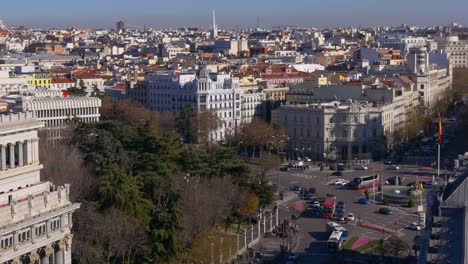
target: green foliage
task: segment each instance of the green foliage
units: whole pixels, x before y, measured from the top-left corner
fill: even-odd
[[[119,115],[110,115],[108,119],[97,123],[77,124],[72,142],[79,148],[86,163],[97,172],[98,180],[95,192],[90,197],[88,202],[102,212],[115,211],[138,222],[143,228],[149,240],[145,245],[146,251],[134,257],[135,262],[166,263],[175,260],[184,250],[181,235],[183,229],[182,194],[182,187],[178,185],[177,178],[188,175],[192,177],[205,178],[224,177],[230,184],[234,183],[249,193],[255,194],[259,201],[259,206],[264,207],[273,202],[274,188],[263,174],[252,176],[250,169],[236,154],[232,148],[218,146],[210,147],[209,151],[189,145],[181,146],[175,134],[156,134],[149,121],[141,120],[137,121],[125,120]],[[177,129],[183,136],[188,144],[197,138],[191,122],[194,116],[194,109],[189,106],[184,108],[177,121]],[[222,199],[225,197],[211,197],[215,199]]]
[[[206,152],[202,150],[187,148],[183,150],[181,157],[183,157],[183,162],[181,162],[184,170],[192,176],[209,177],[230,177],[235,183],[247,183],[250,172],[249,168],[235,153],[233,149],[221,146],[217,146],[212,148],[210,152]]]
[[[81,96],[85,96],[87,94],[86,90],[81,88],[75,87],[71,87],[66,90],[68,91],[70,95]]]
[[[179,171],[177,162],[180,154],[180,147],[173,137],[167,136],[160,138],[154,137],[147,123],[130,124],[115,120],[110,120],[92,124],[81,124],[77,127],[74,141],[79,147],[84,156],[85,161],[96,169],[97,174],[101,177],[95,201],[99,208],[103,209],[114,208],[126,215],[137,219],[148,228],[151,240],[151,255],[156,259],[173,256],[178,251],[177,244],[177,230],[181,229],[180,193],[176,187],[174,175]]]
[[[388,205],[391,203],[386,199],[383,200],[383,205]]]
[[[408,202],[408,207],[410,207],[411,208],[416,206],[416,203],[412,197],[411,197],[409,201]]]
[[[141,223],[146,224],[150,221],[152,212],[154,208],[152,201],[148,199],[142,191],[143,189],[143,185],[139,177],[135,177],[129,176],[122,172],[117,165],[111,165],[109,169],[108,169],[98,187],[99,197],[99,204],[102,209],[111,208],[115,208],[122,212],[127,216],[131,216],[141,221]]]
[[[176,118],[176,127],[177,131],[184,139],[186,144],[195,143],[196,143],[197,136],[197,132],[193,123],[196,116],[196,114],[195,110],[192,105],[188,104],[186,104],[182,110],[181,110]]]

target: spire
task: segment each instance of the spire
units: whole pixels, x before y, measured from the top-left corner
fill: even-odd
[[[218,31],[216,23],[216,19],[215,12],[216,11],[212,10],[212,29],[211,36],[212,38],[216,38],[218,35]]]

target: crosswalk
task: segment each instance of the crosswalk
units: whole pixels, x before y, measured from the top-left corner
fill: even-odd
[[[318,175],[310,175],[303,173],[293,173],[295,174],[291,174],[294,176],[310,180],[312,180],[318,177],[316,176]]]

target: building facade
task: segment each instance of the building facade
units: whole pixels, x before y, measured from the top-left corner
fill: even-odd
[[[342,103],[335,101],[330,103],[316,104],[286,104],[273,111],[273,122],[287,130],[289,139],[287,147],[291,157],[306,156],[316,160],[346,160],[380,158],[385,154],[384,136],[392,124],[392,110],[390,105],[375,106],[367,103],[352,102]]]
[[[453,68],[468,68],[468,40],[461,40],[456,36],[449,36],[445,37],[441,37],[435,38],[439,48],[444,50],[450,57],[450,62]]]
[[[216,113],[219,121],[219,129],[213,132],[211,136],[213,141],[218,141],[223,140],[225,135],[232,132],[240,125],[241,117],[241,96],[242,92],[239,83],[239,79],[231,77],[225,74],[211,74],[207,71],[203,69],[198,72],[190,72],[172,71],[162,74],[148,75],[146,80],[139,89],[146,89],[146,97],[146,107],[152,111],[167,112],[178,112],[187,104],[191,104],[198,112],[209,111]],[[132,94],[140,94],[136,90]]]
[[[70,185],[56,186],[49,182],[40,180],[40,171],[43,167],[39,160],[38,129],[45,125],[34,118],[30,112],[0,116],[0,200],[2,204],[0,208],[0,263],[17,264],[23,263],[64,264],[71,264],[72,222],[72,213],[79,208],[79,204],[72,203],[69,199]]]
[[[39,97],[40,95],[37,97],[17,97],[14,109],[17,112],[32,112],[37,119],[38,120],[43,122],[48,135],[48,139],[58,139],[62,138],[63,134],[62,132],[73,119],[83,123],[98,122],[100,118],[100,108],[102,103],[100,99],[95,97]]]

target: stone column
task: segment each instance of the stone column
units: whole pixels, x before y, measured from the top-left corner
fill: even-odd
[[[6,168],[6,147],[5,145],[1,145],[1,170],[5,170]]]
[[[60,241],[57,245],[56,250],[54,254],[55,262],[55,264],[64,264],[64,253],[65,245],[64,241]]]
[[[10,168],[15,168],[15,143],[10,143],[9,145],[10,145],[9,150],[10,154],[9,152],[10,158]]]
[[[19,142],[18,145],[18,166],[23,166],[23,142]]]
[[[39,161],[39,138],[36,138],[34,141],[35,156],[35,160],[34,160],[37,164]]]
[[[26,142],[26,164],[29,165],[32,163],[31,148],[31,140],[28,139]]]
[[[54,254],[54,250],[52,246],[51,245],[47,245],[43,250],[41,260],[41,264],[48,264],[50,263],[50,259]],[[53,261],[52,262],[53,264]]]
[[[35,139],[33,139],[30,141],[31,147],[31,154],[30,152],[31,158],[31,163],[35,163],[36,158],[35,155]]]

